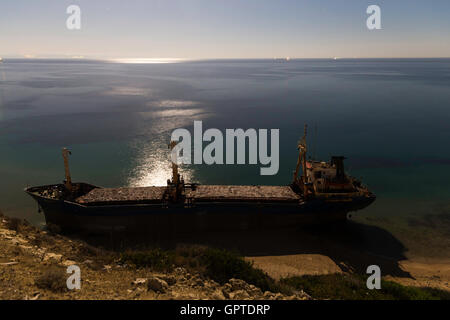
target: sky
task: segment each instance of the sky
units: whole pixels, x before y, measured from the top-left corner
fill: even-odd
[[[450,0],[444,0],[277,0],[63,0],[2,0],[0,4],[0,57],[57,58],[173,58],[184,59],[283,58],[306,58],[425,57],[450,57]],[[70,30],[66,27],[67,7],[74,4],[81,8],[81,30]],[[369,30],[366,25],[367,16],[366,10],[369,5],[378,5],[381,10],[381,30]]]

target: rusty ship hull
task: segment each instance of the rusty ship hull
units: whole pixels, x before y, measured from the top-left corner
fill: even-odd
[[[24,190],[36,200],[44,214],[47,225],[58,226],[62,231],[92,234],[115,232],[152,234],[207,231],[242,230],[290,227],[307,223],[321,223],[341,221],[345,221],[349,212],[356,211],[368,206],[375,200],[375,195],[356,197],[346,201],[339,201],[335,199],[314,199],[305,201],[293,191],[286,198],[262,197],[247,198],[240,196],[229,196],[229,192],[221,192],[234,187],[232,186],[216,186],[216,194],[220,197],[205,197],[192,195],[191,200],[175,203],[166,202],[163,197],[156,199],[151,199],[116,196],[116,199],[98,197],[89,202],[80,200],[80,197],[68,200],[63,197],[58,199],[42,194],[42,190],[64,190],[64,184],[28,188]],[[129,194],[133,195],[133,189],[138,193],[139,188],[100,188],[87,184],[78,184],[93,190],[103,191],[107,189],[119,194],[121,190],[127,190]],[[266,186],[234,186],[240,189],[250,190],[263,188]],[[287,186],[276,188],[291,189]]]

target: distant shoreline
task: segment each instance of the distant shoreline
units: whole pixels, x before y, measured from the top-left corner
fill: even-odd
[[[263,62],[272,62],[277,63],[281,62],[288,63],[306,61],[304,62],[311,61],[312,62],[317,61],[342,62],[357,61],[362,62],[391,61],[395,62],[402,61],[412,61],[416,62],[433,61],[445,61],[450,60],[450,57],[424,57],[404,58],[400,57],[388,58],[342,58],[334,59],[333,57],[325,58],[290,58],[287,60],[284,58],[236,58],[232,59],[228,58],[189,59],[177,58],[162,59],[154,58],[146,58],[142,59],[138,58],[50,58],[46,57],[38,58],[3,57],[3,63],[12,62],[12,63],[23,62],[37,62],[50,63],[54,62],[58,63],[62,62],[67,63],[108,63],[141,64],[161,64],[184,63],[197,63],[220,62],[240,63]]]

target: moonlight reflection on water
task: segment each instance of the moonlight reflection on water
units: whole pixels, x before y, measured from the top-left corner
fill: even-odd
[[[167,186],[167,180],[171,178],[172,174],[172,170],[169,150],[162,150],[160,149],[156,151],[151,148],[142,151],[137,160],[138,164],[132,172],[130,177],[128,180],[128,185],[132,187],[157,186]],[[185,181],[190,181],[192,177],[192,169],[180,168],[180,174],[184,177]]]

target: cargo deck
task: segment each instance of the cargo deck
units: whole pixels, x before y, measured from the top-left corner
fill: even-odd
[[[199,185],[193,190],[188,191],[186,195],[187,198],[192,198],[195,202],[206,201],[234,201],[257,202],[295,202],[300,200],[300,196],[293,191],[289,186],[252,186],[230,185]]]
[[[257,202],[295,202],[299,201],[301,197],[297,194],[288,186],[253,186],[231,185],[199,185],[186,191],[186,199],[197,202],[212,202],[221,201],[230,202],[234,201]],[[81,196],[75,199],[75,202],[85,205],[98,205],[107,204],[112,205],[130,203],[158,203],[163,202],[167,187],[132,187],[110,188],[96,188]]]
[[[86,205],[116,204],[131,203],[155,203],[162,202],[167,187],[161,187],[151,186],[149,187],[133,187],[129,188],[125,187],[115,188],[96,188],[81,196],[75,199],[75,202]]]

